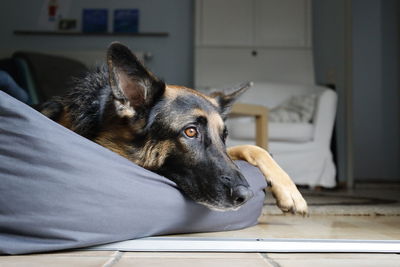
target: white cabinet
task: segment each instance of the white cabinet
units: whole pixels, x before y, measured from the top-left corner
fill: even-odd
[[[243,81],[267,81],[314,84],[313,60],[311,46],[310,0],[196,0],[196,15],[195,82],[196,88],[218,87]]]
[[[251,1],[245,0],[201,0],[201,44],[206,45],[217,45],[240,46],[245,46],[252,45],[253,39],[252,28],[253,24],[252,13],[253,11]]]
[[[309,20],[310,16],[309,7],[309,0],[197,0],[196,7],[197,22],[199,25],[197,28],[197,45],[204,46],[214,46],[271,47],[281,46],[292,47],[306,47],[310,45],[309,36]]]
[[[308,31],[309,9],[307,0],[255,0],[254,16],[255,20],[254,27],[254,33],[255,46],[277,46],[300,47],[305,47],[309,45],[308,37]]]
[[[220,87],[237,84],[246,81],[264,81],[293,83],[310,84],[314,83],[313,66],[312,53],[310,49],[288,49],[270,48],[272,49],[261,48],[257,49],[257,56],[252,56],[252,49],[248,48],[231,48],[205,47],[203,48],[197,48],[195,60],[195,82],[196,88],[203,89],[211,87]]]

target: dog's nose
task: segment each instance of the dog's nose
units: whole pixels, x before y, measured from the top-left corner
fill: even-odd
[[[249,188],[242,185],[239,185],[234,188],[232,192],[232,198],[235,206],[236,205],[241,205],[243,204],[253,197],[254,194],[253,193]]]

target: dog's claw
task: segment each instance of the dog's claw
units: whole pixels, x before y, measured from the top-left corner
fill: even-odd
[[[307,204],[295,185],[290,186],[281,186],[275,185],[271,187],[272,194],[276,198],[277,202],[277,206],[285,213],[289,213],[301,215],[304,217],[308,214],[308,209]]]

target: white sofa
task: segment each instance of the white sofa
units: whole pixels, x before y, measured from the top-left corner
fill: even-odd
[[[331,153],[330,146],[336,112],[337,94],[332,90],[328,88],[319,86],[281,83],[255,82],[254,86],[242,96],[238,102],[267,106],[270,110],[277,107],[289,99],[293,96],[316,94],[315,109],[311,122],[268,122],[268,149],[274,158],[298,185],[307,185],[311,187],[319,186],[328,187],[334,187],[336,184],[335,176],[336,170]],[[229,138],[227,142],[228,146],[244,144],[254,143],[255,132],[254,119],[242,117],[238,118],[232,118],[228,120]]]

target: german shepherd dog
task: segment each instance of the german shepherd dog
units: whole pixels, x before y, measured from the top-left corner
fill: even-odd
[[[55,98],[41,106],[40,111],[50,118],[81,135],[125,157],[134,163],[168,178],[176,183],[180,189],[195,201],[214,210],[233,210],[238,208],[253,196],[247,182],[232,160],[241,159],[259,167],[270,185],[278,205],[283,211],[303,214],[307,213],[307,205],[291,179],[275,162],[265,150],[255,146],[240,146],[226,149],[225,142],[227,131],[224,122],[234,101],[249,88],[250,84],[245,84],[228,94],[217,92],[208,96],[194,90],[181,86],[167,85],[143,66],[137,58],[126,46],[116,42],[110,45],[107,52],[107,64],[81,78],[67,95]]]

